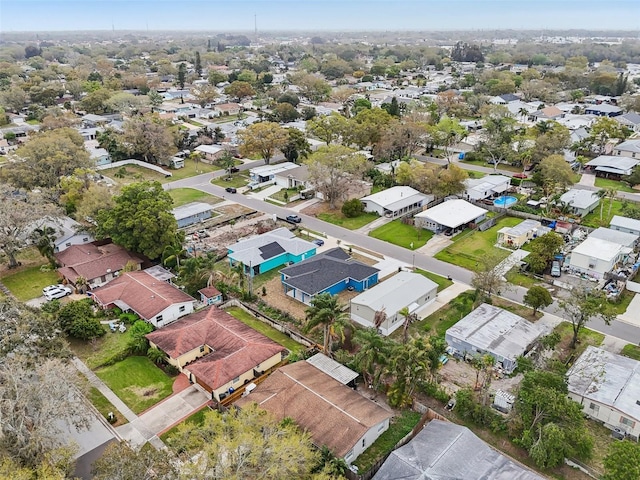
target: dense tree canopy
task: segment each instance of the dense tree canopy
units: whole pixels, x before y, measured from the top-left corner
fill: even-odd
[[[277,123],[273,122],[261,122],[255,123],[238,133],[242,141],[240,148],[240,153],[245,156],[249,157],[255,155],[259,155],[265,162],[265,164],[269,164],[276,152],[284,148],[290,138],[288,131]]]

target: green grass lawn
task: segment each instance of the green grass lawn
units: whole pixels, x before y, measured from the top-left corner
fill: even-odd
[[[168,178],[163,178],[159,181],[163,183],[179,180],[197,175],[221,170],[221,167],[217,165],[205,163],[200,161],[196,163],[195,161],[189,159],[185,159],[183,168],[177,169],[167,169],[172,173],[172,177]]]
[[[505,276],[508,283],[524,287],[529,288],[540,283],[539,281],[534,278],[524,274],[520,272],[519,266],[515,266],[509,270]]]
[[[232,187],[239,188],[246,186],[249,182],[249,178],[247,174],[243,172],[239,172],[231,175],[230,177],[226,175],[215,178],[210,182],[214,184],[224,188],[228,187]]]
[[[119,398],[137,414],[149,408],[168,396],[172,393],[173,378],[168,376],[145,356],[132,356],[112,365],[100,368],[95,372],[102,381],[109,386]]]
[[[466,160],[466,159],[459,162],[462,169],[465,164],[473,165],[493,169],[493,165],[490,164],[485,161],[481,160]],[[500,170],[506,171],[517,172],[519,173],[522,172],[522,167],[513,166],[508,164],[500,163],[498,166],[498,170],[496,173],[500,174]]]
[[[174,202],[174,208],[189,203],[198,201],[199,202],[214,204],[223,200],[220,198],[192,188],[179,188],[168,191]]]
[[[596,177],[595,182],[595,186],[599,188],[613,188],[619,191],[633,193],[638,193],[638,190],[633,189],[626,183],[619,181],[598,177]]]
[[[386,431],[353,462],[358,468],[359,472],[365,473],[380,459],[393,450],[394,446],[412,430],[418,423],[421,417],[420,413],[409,410],[403,410],[400,416],[393,417],[390,421],[390,425],[387,431]]]
[[[640,361],[640,346],[633,344],[628,344],[623,347],[621,354],[630,358]]]
[[[447,278],[431,272],[416,268],[414,273],[418,273],[428,278],[434,282],[438,285],[438,292],[448,287],[453,284],[453,281],[447,279]]]
[[[430,238],[435,234],[433,232],[402,223],[400,218],[377,228],[369,233],[370,236],[405,248],[415,250],[425,245]]]
[[[616,313],[618,315],[625,313],[630,303],[636,294],[627,290],[624,290],[620,296],[617,302],[609,302],[613,309]]]
[[[114,414],[117,419],[117,421],[112,425],[117,426],[127,423],[126,417],[114,407],[104,395],[95,387],[91,387],[88,393],[87,397],[89,400],[103,416],[107,420],[110,412]]]
[[[599,347],[603,342],[605,337],[603,334],[587,328],[582,328],[579,333],[578,338],[578,342],[575,349],[570,349],[568,346],[573,335],[572,323],[564,321],[554,328],[554,332],[560,333],[561,340],[556,350],[561,356],[561,361],[566,361],[572,355],[576,360],[589,345]]]
[[[621,211],[622,209],[622,201],[618,200],[613,200],[611,207],[611,211],[609,214],[609,199],[602,199],[601,202],[603,204],[602,213],[602,221],[599,213],[601,212],[600,205],[592,212],[586,215],[582,220],[581,224],[587,226],[595,228],[602,226],[609,226],[611,219],[614,215],[622,215]]]
[[[191,424],[195,426],[203,426],[206,413],[212,410],[207,406],[206,406],[191,415],[184,420],[180,424],[176,425],[160,435],[160,439],[164,442],[167,442],[168,439],[177,432],[179,426],[183,424]]]
[[[291,198],[295,196],[299,193],[298,189],[292,188],[290,189],[282,189],[279,191],[273,194],[268,198],[270,198],[281,201],[282,202],[289,202]],[[287,194],[287,199],[285,199],[285,191]]]
[[[347,218],[339,211],[331,213],[327,212],[317,214],[317,217],[323,221],[337,225],[350,230],[354,230],[362,227],[379,218],[378,214],[372,213],[365,213],[353,218]]]
[[[509,256],[510,252],[505,250],[494,247],[497,239],[497,233],[501,228],[514,226],[522,222],[522,219],[511,217],[503,217],[497,221],[497,224],[483,232],[475,231],[465,236],[461,236],[454,237],[454,243],[436,254],[434,257],[440,260],[457,265],[470,270],[476,270],[476,265],[490,252],[503,259]]]
[[[247,325],[288,349],[289,351],[297,353],[303,351],[305,347],[291,339],[289,336],[262,322],[252,315],[238,307],[232,307],[225,310],[230,314],[242,322]]]
[[[1,279],[5,285],[19,301],[25,301],[42,296],[42,288],[48,285],[58,283],[59,279],[59,274],[55,271],[40,271],[41,265],[35,265],[19,269],[18,271],[12,270],[7,270],[5,275]]]
[[[128,343],[131,337],[131,333],[130,329],[123,333],[118,332],[112,333],[107,326],[104,326],[106,334],[92,343],[70,337],[68,339],[71,348],[75,355],[83,361],[92,370],[103,366],[108,363],[112,363],[116,359],[123,358],[127,355]]]

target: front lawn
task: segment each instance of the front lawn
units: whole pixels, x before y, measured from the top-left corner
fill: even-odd
[[[283,202],[289,202],[291,198],[299,194],[299,193],[298,189],[292,188],[290,189],[282,189],[279,191],[273,194],[268,198],[270,198]],[[285,198],[285,193],[287,194],[286,199]]]
[[[399,219],[380,226],[368,234],[373,237],[408,249],[415,250],[425,245],[432,237],[434,233],[428,230],[417,228],[412,225],[405,224]]]
[[[5,285],[19,301],[25,301],[42,296],[42,288],[51,284],[57,284],[59,280],[59,274],[55,271],[41,271],[41,265],[37,265],[26,267],[18,267],[18,269],[4,271],[5,275],[1,279]]]
[[[431,272],[416,268],[414,272],[424,276],[428,278],[434,282],[438,285],[438,293],[453,284],[453,282],[447,278]]]
[[[509,256],[510,252],[493,246],[497,243],[497,231],[504,227],[512,227],[522,222],[522,219],[511,217],[503,217],[497,221],[495,225],[483,232],[477,230],[465,236],[454,238],[454,243],[437,253],[434,257],[440,260],[457,265],[470,270],[475,271],[478,265],[489,252],[503,259]]]
[[[98,369],[95,373],[133,412],[139,414],[157,403],[172,394],[173,378],[168,376],[145,356],[132,356],[112,365]]]
[[[541,282],[532,277],[520,272],[519,266],[514,266],[506,273],[505,277],[508,283],[524,287],[529,288]]]
[[[172,173],[172,177],[164,178],[160,181],[164,183],[175,181],[205,173],[209,173],[221,170],[223,169],[218,165],[205,163],[201,161],[196,162],[188,158],[184,160],[184,167],[179,169],[171,169],[164,167]]]
[[[601,345],[605,338],[604,334],[583,327],[579,332],[577,345],[574,350],[569,347],[573,334],[572,323],[564,321],[554,328],[554,332],[560,333],[560,343],[556,346],[555,351],[562,362],[566,362],[571,357],[577,359],[589,345],[597,347]]]
[[[464,164],[466,164],[478,166],[493,169],[493,165],[488,163],[483,160],[470,160],[464,159],[458,163],[460,163],[461,168],[464,168]],[[521,173],[522,171],[522,167],[509,165],[510,164],[500,163],[495,174],[499,174],[501,170],[506,171]]]
[[[290,337],[258,319],[244,310],[238,307],[232,307],[225,310],[230,314],[245,324],[286,348],[293,353],[297,353],[303,351],[305,347],[291,339]]]
[[[202,191],[190,188],[180,188],[174,189],[168,191],[174,202],[174,207],[178,207],[196,201],[205,203],[214,204],[223,201],[218,197],[214,196]]]
[[[362,227],[379,218],[378,214],[372,213],[365,213],[353,218],[347,218],[339,211],[334,212],[329,212],[319,213],[316,217],[326,222],[334,224],[350,230],[355,230]]]
[[[103,326],[108,333],[92,342],[77,339],[70,337],[68,339],[71,349],[77,357],[83,361],[89,368],[93,370],[126,357],[128,353],[128,343],[131,337],[131,332],[129,328],[123,333],[109,331],[107,326]]]
[[[625,289],[619,297],[617,302],[609,302],[613,310],[615,311],[616,315],[620,315],[625,313],[630,303],[633,299],[636,294],[632,292]]]
[[[603,203],[602,214],[602,220],[600,215],[601,209],[600,205],[592,212],[586,215],[582,220],[581,224],[585,226],[596,228],[609,225],[612,217],[615,215],[622,215],[621,211],[622,209],[622,201],[618,200],[613,200],[611,207],[611,211],[609,214],[609,199],[602,199],[600,203]]]
[[[630,358],[640,361],[640,346],[633,344],[628,344],[623,347],[621,354]]]
[[[638,193],[638,190],[634,190],[626,183],[619,181],[598,177],[596,177],[595,182],[595,186],[599,188],[613,188],[618,191],[633,193]]]
[[[89,400],[103,416],[104,418],[108,420],[109,413],[113,413],[116,418],[116,422],[114,422],[113,427],[128,423],[126,417],[114,407],[104,395],[95,387],[91,387],[87,396]]]
[[[396,444],[410,432],[418,423],[421,417],[420,413],[409,410],[405,410],[398,416],[393,417],[390,421],[389,428],[352,463],[358,467],[358,471],[364,474],[379,460],[392,451]]]
[[[229,187],[240,188],[246,186],[249,182],[249,176],[245,173],[241,172],[230,175],[232,176],[225,175],[212,179],[211,183],[224,188]]]

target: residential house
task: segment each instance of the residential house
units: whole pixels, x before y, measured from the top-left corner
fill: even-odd
[[[275,183],[275,179],[276,175],[282,176],[291,170],[297,169],[301,166],[291,162],[285,162],[277,164],[270,164],[252,168],[249,170],[250,182],[250,186],[255,187],[270,183]]]
[[[342,384],[356,389],[356,379],[358,378],[359,374],[322,353],[316,353],[305,361]]]
[[[601,155],[585,164],[585,170],[588,172],[595,172],[596,175],[607,178],[620,179],[621,176],[626,175],[630,175],[635,167],[640,163],[640,156],[636,159],[626,155],[621,156]]]
[[[569,261],[569,265],[572,270],[596,278],[603,278],[606,273],[611,271],[617,264],[625,261],[633,249],[616,243],[589,236],[571,251]]]
[[[639,236],[640,236],[640,220],[630,218],[622,216],[614,215],[610,222],[610,227],[611,229],[633,234]]]
[[[545,333],[544,328],[502,308],[483,303],[446,331],[445,338],[448,345],[453,348],[458,355],[471,357],[489,354],[495,359],[496,365],[508,374],[512,373],[517,366],[517,357],[524,355],[529,351],[536,340]]]
[[[435,419],[427,423],[421,431],[406,444],[396,449],[389,455],[373,478],[373,480],[433,480],[437,479],[492,480],[544,480],[544,477],[509,458],[487,444],[466,427],[442,420]]]
[[[490,103],[498,105],[506,105],[513,102],[520,101],[520,97],[514,94],[502,94],[504,95],[495,96],[490,98],[489,101]]]
[[[183,228],[206,220],[212,217],[212,205],[201,202],[192,202],[187,204],[177,207],[172,210],[172,213],[176,219],[178,228]]]
[[[80,278],[84,279],[90,289],[96,288],[103,285],[117,277],[123,268],[128,264],[139,270],[143,260],[122,247],[112,243],[102,244],[94,242],[80,245],[72,245],[64,250],[55,254],[56,261],[62,266],[57,269],[58,273],[68,282],[75,285]]]
[[[93,242],[95,239],[91,234],[85,231],[81,224],[67,216],[64,216],[59,218],[45,221],[41,224],[40,222],[34,222],[32,233],[36,228],[45,229],[51,229],[53,239],[54,253],[61,252],[74,245],[82,245]]]
[[[97,166],[106,165],[112,163],[110,155],[108,151],[103,148],[98,147],[94,148],[88,149],[90,156],[91,161]]]
[[[604,240],[622,245],[622,246],[634,248],[639,243],[640,239],[636,234],[621,231],[614,229],[603,227],[599,227],[593,231],[588,235],[589,237]]]
[[[497,244],[513,248],[519,248],[529,241],[550,231],[549,227],[543,227],[541,223],[536,220],[528,219],[512,227],[504,227],[499,230],[497,236]]]
[[[629,128],[635,132],[640,132],[640,114],[633,112],[630,112],[614,117],[614,119],[623,125]]]
[[[194,149],[199,152],[203,155],[202,161],[206,163],[212,164],[219,160],[224,156],[227,151],[224,147],[217,145],[200,145]]]
[[[594,191],[572,188],[560,196],[559,201],[570,206],[572,213],[581,217],[585,217],[589,213],[593,211],[598,206],[600,199]]]
[[[351,463],[383,433],[388,429],[392,414],[307,361],[299,361],[279,368],[247,395],[236,402],[240,408],[254,402],[279,420],[290,418],[302,429],[310,433],[313,443],[319,447],[326,445],[336,457],[344,459],[347,463]]]
[[[124,273],[104,286],[92,290],[91,295],[95,302],[103,308],[110,308],[117,307],[124,311],[131,311],[157,328],[161,328],[193,312],[194,304],[194,299],[175,286],[165,281],[160,280],[145,271],[136,271]]]
[[[94,128],[106,125],[111,122],[111,118],[104,116],[93,114],[87,114],[81,117],[84,128]]]
[[[604,103],[600,104],[590,105],[585,108],[585,114],[589,115],[604,116],[612,118],[617,116],[622,115],[623,111],[620,107],[613,105]]]
[[[466,188],[464,195],[463,193],[463,198],[476,201],[494,197],[502,194],[509,189],[511,180],[510,177],[499,175],[488,175],[479,179],[468,179],[464,181]]]
[[[285,294],[308,305],[316,295],[323,293],[337,294],[346,289],[361,292],[375,285],[378,281],[379,269],[370,266],[353,259],[340,248],[333,248],[297,264],[285,268],[280,271]]]
[[[296,236],[289,230],[283,227],[252,237],[241,240],[234,244],[228,246],[228,257],[231,265],[242,264],[246,272],[255,275],[266,272],[286,264],[295,264],[316,255],[317,245]]]
[[[415,215],[415,225],[420,228],[424,228],[434,232],[439,233],[448,229],[455,230],[461,230],[465,228],[469,225],[476,224],[485,218],[487,210],[460,199],[453,199],[442,203],[421,212]]]
[[[613,148],[613,155],[623,156],[640,159],[640,139],[631,139],[633,140],[628,140],[617,145]]]
[[[350,312],[352,320],[366,327],[377,328],[382,335],[387,336],[403,325],[405,318],[400,312],[403,308],[408,308],[409,314],[415,314],[418,310],[435,301],[437,293],[438,285],[421,274],[403,271],[396,274],[350,300]],[[376,312],[384,312],[384,320],[376,326]]]
[[[534,122],[544,121],[551,120],[556,120],[564,117],[566,113],[554,106],[550,106],[534,112],[530,114],[529,119]]]
[[[637,360],[609,352],[593,346],[588,346],[567,373],[569,397],[581,405],[584,413],[615,432],[620,439],[626,435],[637,442],[640,436],[640,364]]]
[[[238,115],[242,110],[242,106],[237,103],[229,102],[231,103],[227,103],[212,105],[212,110],[216,115],[221,116]]]
[[[409,186],[395,186],[371,195],[361,198],[365,211],[375,213],[379,215],[391,218],[395,218],[409,215],[417,211],[421,211],[426,204],[433,201],[434,197],[425,195]]]
[[[219,304],[223,301],[223,296],[221,292],[216,288],[212,286],[209,286],[197,291],[200,295],[200,302],[208,306]]]
[[[295,168],[289,169],[279,172],[274,175],[275,184],[284,188],[290,189],[307,188],[308,186],[309,173],[307,165],[302,165]]]
[[[185,317],[162,329],[157,330],[146,335],[152,348],[158,348],[168,355],[168,362],[188,377],[191,382],[196,383],[212,394],[212,400],[220,401],[237,388],[249,382],[280,363],[288,351],[285,348],[243,323],[224,311],[212,306]]]

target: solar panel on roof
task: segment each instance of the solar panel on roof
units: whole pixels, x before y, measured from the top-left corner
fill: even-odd
[[[285,252],[284,248],[276,242],[273,242],[258,248],[261,252],[261,256],[265,261],[276,256],[280,255]]]

